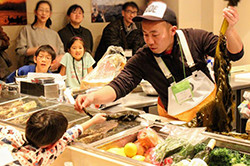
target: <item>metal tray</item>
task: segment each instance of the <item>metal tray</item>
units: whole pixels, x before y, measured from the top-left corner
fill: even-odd
[[[26,125],[26,123],[28,119],[28,118],[35,112],[40,110],[38,110],[28,113],[24,114],[26,115],[21,115],[17,117],[6,120],[4,122],[10,125],[15,126],[19,128],[24,129]],[[84,118],[80,116],[79,115],[67,112],[62,112],[62,113],[66,118],[68,121],[69,125],[75,121],[79,119]],[[57,109],[53,109],[53,111],[58,111]],[[83,120],[87,121],[86,117],[84,117],[85,119]]]
[[[23,97],[5,102],[1,103],[0,106],[0,120],[9,120],[21,115],[38,110],[44,108],[54,105],[57,105],[58,103],[46,100],[46,99],[38,97],[28,96],[24,96],[26,97]]]
[[[100,144],[102,144],[107,141],[112,140],[117,137],[121,136],[125,132],[129,132],[134,130],[134,129],[138,130],[141,128],[142,128],[140,119],[137,119],[139,120],[128,122],[121,122],[113,120],[104,122],[104,123],[91,126],[90,128],[84,131],[84,132],[76,142],[80,143],[81,144],[87,144],[90,146],[96,146]],[[78,122],[82,123],[79,121],[78,121]]]
[[[14,91],[11,91],[3,90],[0,95],[0,103],[1,103],[11,100],[16,99],[21,97],[22,96],[18,93]]]
[[[102,150],[106,150],[105,151],[111,148],[116,147],[123,147],[129,142],[133,142],[137,140],[137,136],[139,132],[139,131],[143,129],[145,127],[141,127],[140,130],[132,130],[134,131],[127,132],[122,135],[121,136],[109,141],[105,142],[102,142],[104,143],[97,146],[94,146],[97,148]],[[168,136],[164,133],[161,133],[160,130],[162,126],[158,126],[157,124],[157,126],[153,125],[154,126],[149,126],[153,129],[162,137],[165,138]]]
[[[90,146],[96,146],[102,143],[117,137],[123,135],[124,132],[128,132],[134,130],[134,129],[138,130],[143,127],[142,124],[146,123],[146,124],[150,123],[142,117],[143,118],[139,117],[134,121],[128,122],[124,122],[113,120],[107,121],[101,124],[94,125],[84,131],[84,132],[76,142],[78,142],[80,146],[82,144],[86,144]],[[110,113],[115,113],[125,111],[134,111],[139,113],[140,115],[145,114],[145,112],[140,110],[122,107],[120,106],[116,106],[103,110],[101,110],[92,108],[88,108],[88,112],[89,112],[93,115],[94,115],[99,112]],[[77,120],[71,123],[70,126],[77,124],[81,124],[82,123],[89,119],[89,117],[85,118],[83,118],[79,120]]]
[[[138,118],[134,121],[123,122],[114,120],[107,121],[103,123],[94,125],[85,130],[78,140],[76,142],[82,143],[83,144],[87,144],[91,146],[96,146],[94,145],[100,144],[104,141],[111,139],[117,135],[121,134],[125,131],[135,128],[141,128],[141,123],[145,121],[143,118]],[[71,127],[77,124],[81,124],[85,122],[90,119],[86,114],[75,111],[73,106],[72,105],[68,105],[62,104],[64,105],[59,105],[55,107],[56,112],[57,111],[61,111],[63,113],[70,113],[78,116],[80,119],[71,120],[69,123],[69,127]],[[123,110],[130,111],[135,111],[140,113],[144,113],[141,111],[133,109],[120,107],[112,107],[112,108],[105,110],[101,110],[88,108],[88,111],[93,115],[94,115],[99,112],[103,112],[107,113],[114,112],[125,111]]]
[[[149,165],[148,163],[134,160],[130,158],[107,152],[108,149],[116,147],[124,147],[128,142],[132,142],[136,141],[139,130],[135,130],[133,131],[127,132],[122,135],[115,138],[111,140],[104,142],[103,143],[96,146],[94,148],[103,153],[107,153],[105,154],[114,157],[119,158],[119,160],[126,162],[130,162],[134,161],[136,166],[137,165]],[[250,156],[250,145],[249,141],[244,142],[246,143],[240,142],[238,142],[238,140],[234,138],[229,138],[228,140],[228,136],[223,136],[216,134],[211,135],[210,133],[203,133],[208,137],[207,141],[213,137],[216,141],[216,146],[219,147],[226,147],[226,148],[239,151],[241,153],[246,154]],[[166,133],[160,131],[160,129],[164,126],[158,125],[149,126],[154,129],[158,134],[164,138],[168,136]]]
[[[80,117],[86,116],[86,115],[85,113],[81,113],[77,112],[74,108],[74,105],[65,103],[61,103],[55,106],[51,106],[50,108],[52,108],[56,110],[56,111],[69,113],[77,115]],[[91,114],[94,114],[98,112],[96,109],[88,109]]]

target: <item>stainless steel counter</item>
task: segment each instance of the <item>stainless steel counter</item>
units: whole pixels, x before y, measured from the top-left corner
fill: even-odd
[[[158,96],[149,96],[147,95],[143,92],[134,92],[130,93],[126,96],[116,101],[116,103],[121,103],[122,106],[127,107],[139,109],[143,109],[147,114],[148,112],[149,107],[158,105],[157,104],[157,102]]]

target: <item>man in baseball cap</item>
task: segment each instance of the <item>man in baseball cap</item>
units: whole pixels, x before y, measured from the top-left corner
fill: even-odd
[[[145,45],[136,52],[129,60],[119,75],[107,85],[101,89],[89,94],[79,96],[76,100],[75,109],[81,112],[82,107],[87,107],[91,104],[102,104],[116,100],[128,94],[144,79],[151,83],[154,88],[158,93],[159,97],[159,104],[161,109],[158,109],[159,115],[170,117],[168,114],[168,94],[169,92],[168,87],[170,87],[172,82],[165,75],[162,71],[155,57],[159,57],[162,59],[163,65],[167,66],[172,75],[171,78],[178,82],[184,79],[192,74],[192,71],[187,64],[187,61],[184,55],[176,33],[177,27],[177,20],[174,12],[170,9],[168,7],[166,3],[158,1],[153,1],[148,6],[143,14],[134,18],[133,21],[141,21]],[[186,39],[193,60],[195,64],[195,69],[199,70],[204,73],[207,77],[211,78],[204,56],[214,56],[218,40],[218,36],[204,30],[188,28],[189,29],[181,29]],[[228,41],[227,48],[229,58],[234,61],[239,60],[244,54],[242,41],[234,27],[239,19],[236,8],[229,6],[223,10],[223,16],[228,22],[228,28],[226,33],[227,41]]]
[[[139,15],[133,18],[133,20],[134,22],[141,21],[144,19],[154,21],[158,21],[163,20],[169,23],[174,26],[177,26],[177,22],[176,15],[167,5],[166,3],[159,1],[155,1],[151,3],[150,4],[146,9],[143,14],[144,15]]]

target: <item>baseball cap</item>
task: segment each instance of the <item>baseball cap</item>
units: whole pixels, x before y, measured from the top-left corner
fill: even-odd
[[[172,25],[177,25],[177,23],[176,14],[169,8],[168,7],[166,3],[158,1],[153,1],[146,9],[143,14],[144,15],[139,15],[133,18],[134,23],[135,22],[139,22],[143,20],[144,19],[148,20],[157,21],[163,20],[171,24]]]

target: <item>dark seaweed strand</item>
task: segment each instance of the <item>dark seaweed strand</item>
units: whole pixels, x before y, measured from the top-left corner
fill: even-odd
[[[229,1],[228,6],[237,6],[239,1],[241,0],[227,0],[225,1]]]
[[[94,116],[90,114],[86,109],[86,108],[83,107],[82,109],[85,113],[86,114],[91,118]]]

